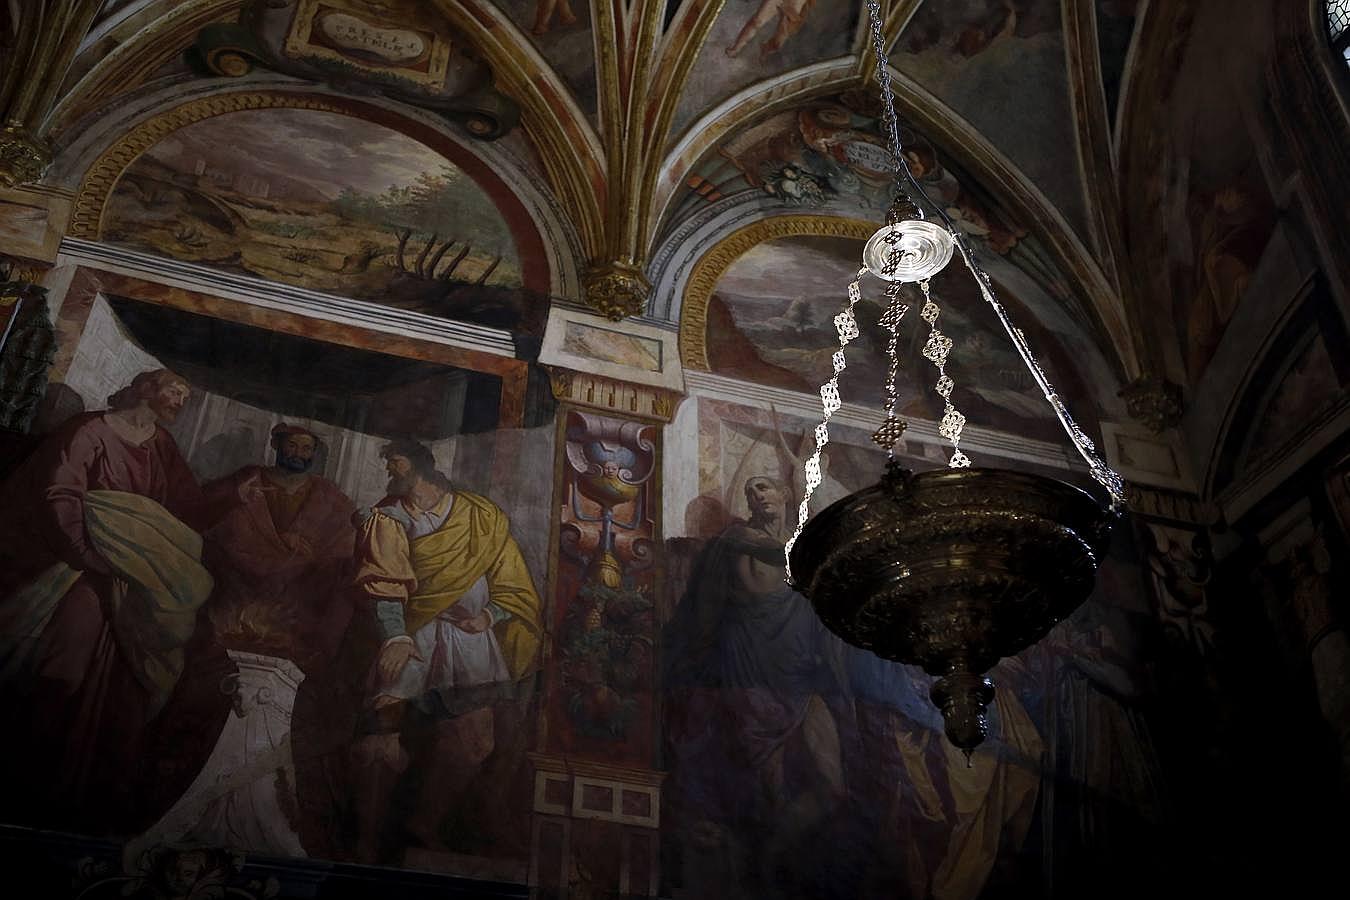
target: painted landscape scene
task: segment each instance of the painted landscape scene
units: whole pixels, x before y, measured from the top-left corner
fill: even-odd
[[[512,231],[488,194],[466,172],[420,142],[383,126],[332,112],[270,108],[225,114],[187,126],[156,144],[127,169],[117,184],[104,217],[102,239],[177,259],[217,267],[310,289],[456,319],[509,328],[521,325],[531,303],[521,295],[521,267]]]

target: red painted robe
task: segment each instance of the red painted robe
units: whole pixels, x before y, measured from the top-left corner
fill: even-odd
[[[212,622],[227,645],[288,657],[310,675],[332,656],[350,617],[350,563],[354,550],[353,504],[332,481],[315,476],[291,494],[272,484],[258,467],[248,467],[232,477],[237,481],[259,474],[265,495],[234,509],[206,534],[205,561],[217,584],[210,605]],[[281,538],[287,532],[303,538],[313,550],[308,557],[293,552]]]
[[[0,788],[0,819],[101,830],[124,813],[134,796],[133,777],[144,736],[148,698],[117,646],[107,611],[111,580],[105,564],[88,544],[84,520],[84,493],[101,489],[138,494],[153,499],[194,530],[202,530],[239,502],[236,482],[219,482],[206,492],[199,486],[168,432],[159,427],[147,442],[134,446],[114,432],[100,412],[76,416],[53,433],[0,485],[0,629],[16,612],[11,600],[19,590],[60,561],[83,573],[59,603],[39,639],[26,672],[0,687],[0,726],[9,737],[0,756],[13,788]]]

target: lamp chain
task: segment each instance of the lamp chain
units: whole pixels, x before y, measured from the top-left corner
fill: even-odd
[[[822,483],[821,460],[822,452],[829,439],[828,424],[833,415],[843,405],[838,388],[839,375],[846,369],[845,347],[860,335],[860,331],[854,310],[861,297],[860,281],[867,269],[858,270],[854,280],[848,286],[848,297],[846,306],[833,320],[838,333],[839,347],[832,356],[833,375],[820,389],[824,417],[814,430],[815,446],[812,455],[804,465],[805,479],[804,492],[799,504],[798,519],[793,533],[786,543],[784,553],[786,563],[785,580],[792,584],[790,557],[793,546],[800,536],[809,517],[809,503],[814,490]]]
[[[921,354],[935,365],[939,375],[934,388],[944,401],[944,413],[938,427],[939,434],[951,442],[954,451],[949,462],[949,468],[965,468],[971,466],[971,461],[960,448],[959,444],[966,418],[949,399],[955,384],[945,370],[946,361],[954,345],[953,339],[941,332],[936,325],[941,310],[931,296],[929,282],[926,278],[920,284],[925,302],[920,314],[930,327],[930,333]]]
[[[1056,392],[1032,352],[1021,329],[1013,325],[1007,312],[994,293],[991,279],[980,265],[963,232],[955,227],[943,208],[932,201],[914,176],[904,157],[895,103],[879,0],[867,0],[877,79],[882,96],[884,124],[895,173],[912,187],[917,196],[935,210],[949,232],[967,267],[974,277],[986,302],[990,305],[1036,383],[1055,413],[1066,433],[1088,465],[1091,475],[1110,495],[1112,509],[1121,510],[1126,506],[1126,491],[1123,479],[1100,458],[1092,441],[1074,420],[1062,398]],[[917,218],[924,218],[921,209]]]

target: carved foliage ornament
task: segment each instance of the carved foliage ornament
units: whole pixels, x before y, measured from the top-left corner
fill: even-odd
[[[583,277],[582,284],[587,303],[609,319],[617,321],[629,316],[638,315],[645,311],[650,291],[650,285],[641,269],[628,263],[620,262],[610,262],[592,267]]]
[[[1143,424],[1156,434],[1176,426],[1180,421],[1183,412],[1182,387],[1158,375],[1142,375],[1122,389],[1118,394],[1125,400],[1127,410],[1130,416]]]
[[[11,123],[0,129],[0,185],[12,187],[39,181],[52,159],[51,151],[44,141],[32,135],[20,125]]]

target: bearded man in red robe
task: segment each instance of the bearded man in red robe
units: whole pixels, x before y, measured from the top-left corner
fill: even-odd
[[[351,522],[355,506],[332,481],[310,471],[320,449],[319,437],[304,427],[283,423],[271,429],[275,461],[272,467],[249,466],[232,476],[236,480],[257,479],[262,488],[256,498],[232,511],[206,534],[205,561],[217,584],[209,609],[214,629],[225,646],[289,658],[310,676],[331,657],[351,615],[351,602],[342,602],[349,591],[355,532]]]
[[[200,562],[200,533],[258,491],[257,475],[224,480],[203,491],[165,427],[175,421],[191,393],[185,379],[162,368],[142,373],[109,398],[107,411],[77,415],[52,433],[0,486],[0,633],[0,720],[8,736],[1,761],[11,783],[0,799],[0,817],[34,824],[102,831],[132,804],[132,781],[148,726],[171,695],[184,668],[184,651],[212,582]]]

